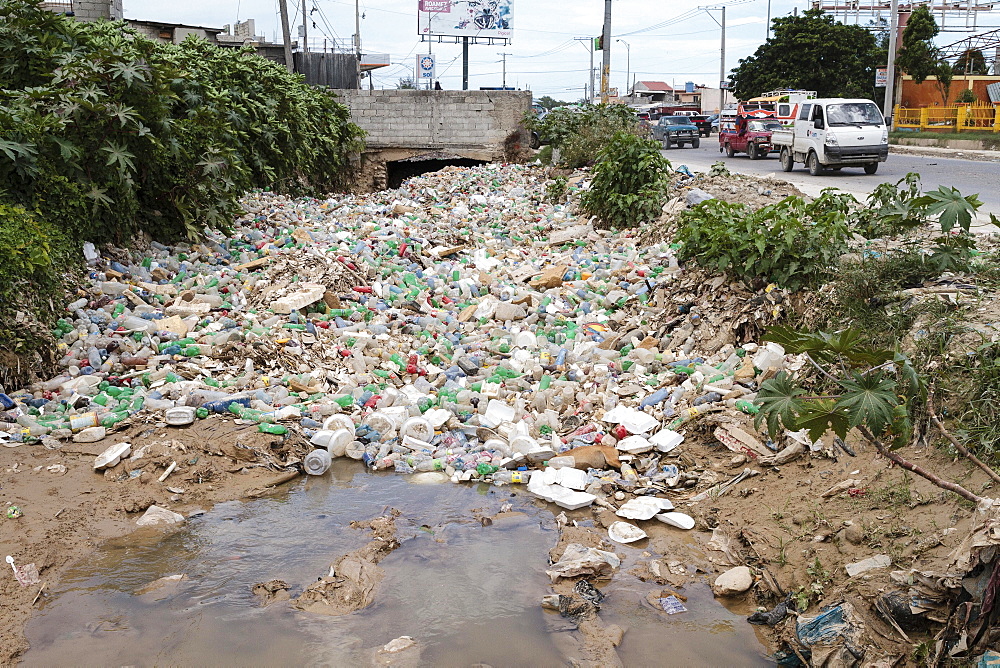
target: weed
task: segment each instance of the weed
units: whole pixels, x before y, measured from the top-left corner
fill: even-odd
[[[833,581],[832,574],[823,567],[818,557],[816,557],[813,563],[807,567],[806,572],[812,579],[809,584],[799,588],[794,596],[797,606],[800,611],[806,610],[814,599],[818,601],[823,597],[826,587]]]
[[[545,191],[545,197],[546,201],[552,204],[559,204],[565,202],[568,185],[568,180],[562,176],[557,176],[546,184]]]
[[[604,228],[631,228],[657,217],[666,198],[666,191],[669,184],[670,162],[662,156],[658,143],[627,132],[618,132],[600,152],[590,189],[585,192],[581,199],[581,207],[590,215],[595,215]]]

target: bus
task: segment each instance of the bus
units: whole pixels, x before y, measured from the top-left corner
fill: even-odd
[[[792,124],[797,115],[802,102],[816,97],[816,91],[811,91],[792,89],[778,89],[739,103],[737,110],[738,115],[750,118],[773,118],[777,120],[784,126],[788,126]]]

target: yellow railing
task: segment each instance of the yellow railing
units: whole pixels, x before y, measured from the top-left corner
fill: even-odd
[[[974,104],[955,107],[931,107],[915,109],[896,106],[893,120],[896,129],[904,128],[922,130],[945,130],[949,132],[966,132],[971,131],[1000,133],[1000,107],[986,104]]]

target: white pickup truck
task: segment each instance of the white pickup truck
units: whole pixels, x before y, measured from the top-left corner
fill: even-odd
[[[838,170],[846,166],[862,166],[866,174],[876,174],[878,163],[886,161],[888,154],[888,130],[878,106],[870,100],[858,99],[829,98],[804,100],[791,129],[772,132],[772,150],[778,150],[782,169],[786,172],[792,171],[794,163],[804,163],[812,175],[818,175],[828,168]]]

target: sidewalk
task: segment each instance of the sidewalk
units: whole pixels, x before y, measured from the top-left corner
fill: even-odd
[[[982,150],[960,149],[941,147],[930,147],[890,144],[890,153],[915,155],[921,155],[991,162],[1000,162],[1000,150]]]

